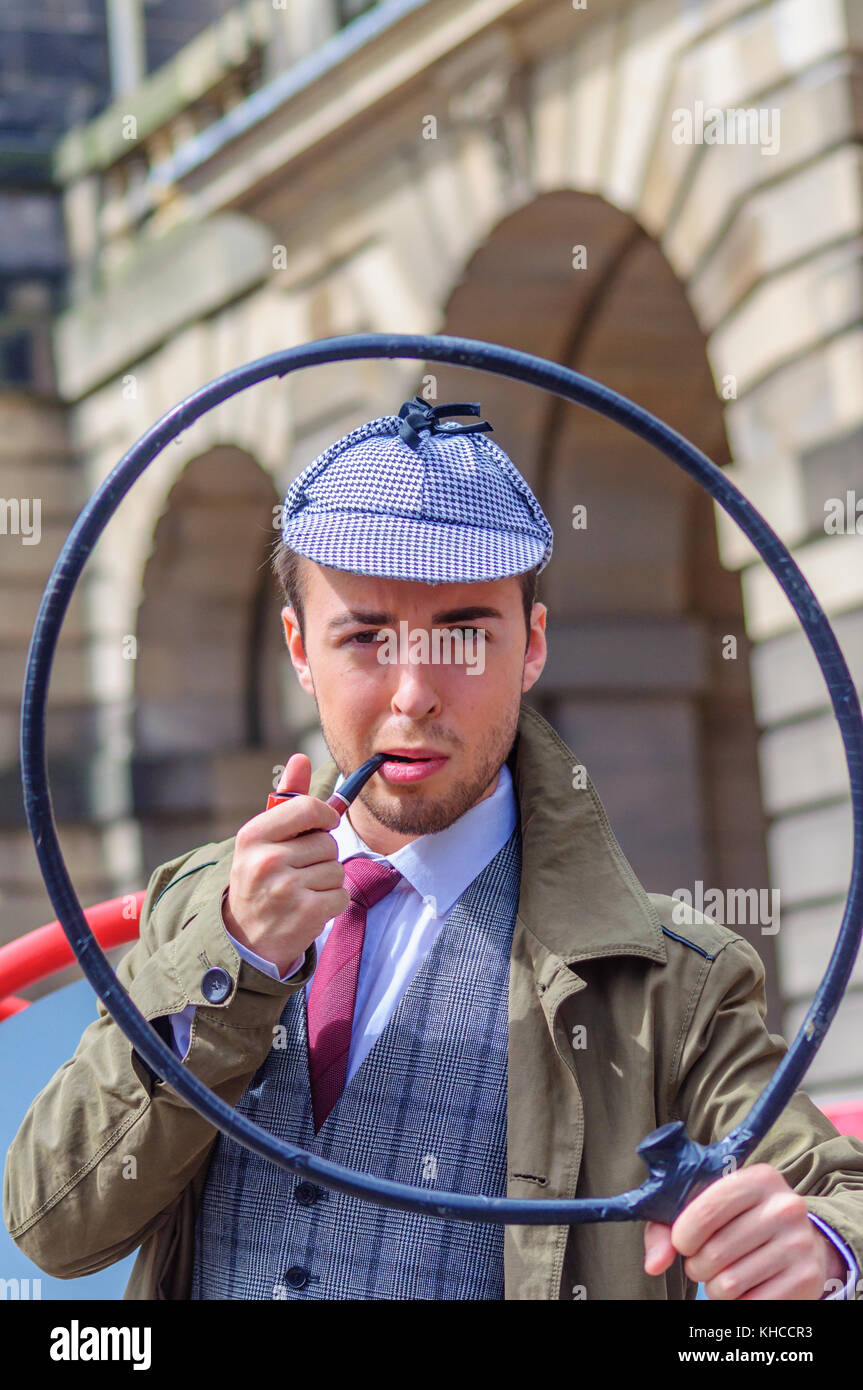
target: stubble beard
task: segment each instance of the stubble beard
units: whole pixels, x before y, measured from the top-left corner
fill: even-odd
[[[510,751],[516,735],[522,693],[517,690],[505,713],[489,721],[489,732],[479,745],[469,779],[461,778],[445,793],[434,794],[425,781],[400,787],[374,776],[367,782],[356,799],[381,826],[396,833],[417,836],[445,830],[476,804],[491,784]],[[315,700],[325,743],[340,772],[345,778],[356,769],[350,764],[350,757],[328,730],[315,692]],[[423,732],[423,740],[434,746],[449,740],[438,739],[430,729]],[[441,771],[442,778],[448,776],[446,765]]]

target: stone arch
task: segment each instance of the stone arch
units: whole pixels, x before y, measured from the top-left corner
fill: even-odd
[[[500,442],[539,495],[555,533],[555,553],[540,580],[539,599],[549,607],[549,661],[537,686],[526,696],[584,759],[628,857],[647,888],[657,891],[757,888],[767,888],[768,874],[740,580],[720,564],[713,501],[690,478],[651,447],[599,416],[546,393],[491,374],[426,363],[434,399],[478,399]],[[656,242],[625,213],[593,195],[561,191],[544,195],[505,218],[472,256],[447,303],[439,331],[495,341],[559,361],[627,394],[689,438],[720,466],[730,461],[721,401],[716,392],[702,334],[685,293]],[[772,940],[754,923],[740,926],[773,971]],[[573,529],[573,508],[586,506],[587,529]],[[574,246],[587,245],[587,264],[574,269]]]
[[[188,845],[226,837],[264,806],[276,764],[283,761],[314,714],[314,703],[297,685],[278,618],[282,600],[268,562],[281,500],[270,477],[245,450],[223,443],[190,460],[173,484],[154,530],[137,614],[132,769],[134,813],[141,826],[145,858],[154,863],[177,854],[177,832]]]

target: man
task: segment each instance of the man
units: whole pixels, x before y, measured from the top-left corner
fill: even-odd
[[[313,776],[305,755],[290,756],[278,786],[297,795],[255,816],[229,840],[195,849],[156,869],[148,885],[139,941],[117,969],[132,998],[199,1078],[267,1130],[329,1161],[430,1190],[546,1199],[609,1195],[639,1185],[645,1174],[635,1146],[658,1125],[679,1117],[693,1139],[709,1144],[746,1115],[786,1048],[764,1028],[763,970],[756,952],[741,936],[698,915],[672,928],[673,898],[644,892],[617,844],[595,792],[558,734],[522,701],[546,663],[546,608],[532,601],[535,577],[551,558],[552,531],[530,488],[481,423],[456,425],[443,414],[479,414],[478,405],[427,407],[418,397],[331,445],[289,488],[275,563],[289,600],[282,612],[288,650],[302,687],[314,695],[331,760]],[[715,1300],[854,1298],[863,1255],[863,1143],[842,1137],[801,1091],[749,1160],[690,1201],[671,1227],[653,1222],[550,1227],[443,1221],[360,1201],[297,1178],[224,1137],[150,1073],[101,1005],[75,1054],[34,1101],[7,1156],[3,1210],[13,1238],[40,1267],[63,1278],[93,1272],[141,1246],[126,1298],[207,1299],[692,1299],[699,1281]],[[383,763],[342,819],[324,802],[336,785],[376,751],[412,759]]]

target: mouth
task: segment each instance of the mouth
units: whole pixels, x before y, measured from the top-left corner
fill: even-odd
[[[400,785],[426,779],[442,768],[448,760],[448,755],[440,754],[429,748],[380,750],[387,753],[389,759],[381,764],[379,771],[386,780]]]

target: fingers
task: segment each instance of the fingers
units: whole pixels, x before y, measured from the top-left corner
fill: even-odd
[[[736,1218],[763,1204],[769,1195],[779,1199],[770,1208],[769,1216],[783,1219],[787,1216],[789,1207],[804,1207],[803,1200],[796,1196],[779,1173],[766,1163],[743,1168],[715,1180],[688,1204],[673,1223],[672,1236],[676,1249],[686,1256],[695,1255],[710,1238]]]
[[[293,792],[292,796],[253,817],[241,827],[236,836],[237,847],[242,849],[261,843],[298,841],[317,829],[327,833],[338,826],[340,814],[324,800],[310,795],[311,763],[306,754],[292,754],[282,770],[276,789],[279,792]],[[299,867],[316,860],[306,857],[310,851],[304,848],[301,859],[293,861]],[[331,850],[327,848],[323,857],[331,858]],[[321,849],[321,841],[317,839],[317,846]]]
[[[303,868],[310,865],[327,861],[337,861],[339,852],[337,843],[330,831],[320,830],[310,830],[291,840],[285,841],[283,847],[288,863],[294,868]]]
[[[645,1272],[660,1273],[669,1266],[668,1245],[684,1256],[684,1271],[690,1280],[703,1283],[708,1299],[728,1300],[777,1297],[818,1298],[823,1284],[825,1257],[817,1242],[824,1237],[812,1227],[805,1202],[774,1167],[758,1163],[717,1179],[686,1205],[671,1227],[649,1222],[645,1231]]]
[[[782,1249],[786,1243],[793,1250],[801,1231],[809,1237],[808,1219],[802,1228],[799,1221],[789,1219],[790,1213],[783,1199],[770,1199],[742,1213],[705,1240],[696,1252],[687,1256],[685,1263],[686,1274],[695,1281],[706,1283],[731,1266],[743,1262],[754,1252],[763,1251],[769,1245],[776,1249]]]
[[[304,754],[297,753],[290,756],[281,774],[276,791],[292,791],[308,795],[310,786],[311,774],[311,763],[309,757]]]
[[[687,1276],[695,1282],[703,1282],[708,1300],[735,1300],[777,1276],[783,1276],[797,1257],[796,1237],[792,1234],[787,1236],[783,1233],[774,1239],[770,1239],[741,1258],[717,1262],[707,1256],[705,1263],[710,1270],[709,1274],[698,1274],[702,1257],[709,1250],[709,1243],[699,1255],[685,1261],[684,1266]]]
[[[645,1254],[644,1269],[648,1274],[655,1275],[663,1273],[672,1263],[677,1253],[671,1240],[671,1227],[660,1222],[648,1221],[645,1226],[644,1237]]]

